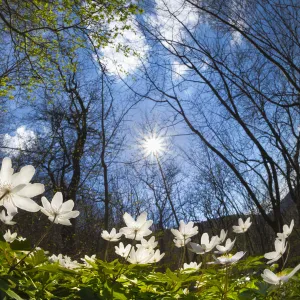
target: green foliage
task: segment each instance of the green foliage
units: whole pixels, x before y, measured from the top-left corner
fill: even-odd
[[[113,42],[114,38],[128,28],[127,20],[132,15],[142,12],[136,5],[124,0],[100,1],[88,0],[84,1],[76,0],[61,0],[45,1],[37,0],[27,1],[13,0],[8,3],[4,1],[0,1],[1,18],[0,23],[0,39],[6,42],[8,49],[3,49],[2,58],[12,53],[14,54],[6,60],[14,60],[11,68],[2,70],[0,65],[0,96],[6,96],[13,99],[13,92],[16,84],[24,86],[31,92],[34,85],[54,85],[59,78],[56,73],[58,66],[63,71],[69,70],[74,71],[76,58],[80,49],[91,47],[91,40],[94,47],[100,49]],[[118,22],[118,27],[107,26],[114,21]],[[72,63],[68,62],[70,58],[74,59]]]
[[[229,299],[243,300],[262,299],[282,299],[282,294],[287,299],[297,299],[300,292],[299,278],[295,277],[285,284],[278,286],[272,286],[262,281],[260,274],[265,267],[261,257],[249,257],[231,266],[226,267],[215,265],[208,265],[197,271],[191,269],[183,271],[167,269],[163,272],[157,271],[155,267],[148,265],[139,265],[129,264],[124,261],[115,260],[111,262],[107,262],[100,260],[87,260],[85,264],[77,264],[77,268],[71,269],[49,259],[49,255],[42,249],[36,250],[28,256],[30,245],[27,241],[15,241],[10,244],[1,240],[0,245],[0,299],[89,299],[93,300],[104,299],[117,299],[121,300],[132,299]],[[17,264],[21,259],[21,263]]]

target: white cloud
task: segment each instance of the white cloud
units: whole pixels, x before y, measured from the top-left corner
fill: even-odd
[[[247,12],[245,4],[245,2],[241,1],[232,0],[230,7],[229,16],[229,22],[238,28],[242,31],[245,31],[248,27],[247,23],[246,22],[247,16]],[[232,46],[236,45],[240,45],[243,41],[243,37],[241,33],[238,31],[234,30],[231,34],[232,41],[231,39],[230,43]]]
[[[181,77],[187,73],[190,69],[185,65],[181,63],[175,61],[172,66],[172,70],[174,73],[176,79]]]
[[[172,43],[172,41],[178,42],[182,41],[183,37],[186,36],[186,30],[184,27],[193,32],[195,28],[199,21],[199,14],[194,7],[193,7],[184,0],[156,0],[156,11],[155,15],[151,15],[148,20],[153,27],[160,32],[160,34],[168,41],[164,42],[165,47],[170,47],[169,43]]]
[[[242,34],[238,31],[233,31],[231,34],[231,38],[232,38],[230,42],[230,43],[232,46],[236,45],[240,45],[242,42]]]
[[[20,151],[16,149],[25,150],[27,150],[33,147],[35,143],[36,139],[36,135],[32,130],[26,129],[26,126],[21,126],[19,127],[18,127],[14,135],[6,134],[3,135],[3,146],[8,147],[7,149],[3,148],[3,152],[12,156],[18,156]],[[8,149],[8,148],[12,148],[13,149]]]
[[[188,3],[184,0],[155,0],[155,12],[149,15],[147,20],[148,24],[152,26],[155,35],[160,36],[163,45],[173,51],[175,46],[179,51],[178,45],[183,42],[188,44],[192,41],[184,42],[185,39],[189,39],[189,35],[187,31],[195,32],[200,22],[200,18],[199,11],[193,6]],[[172,65],[172,71],[175,80],[179,80],[183,75],[189,75],[189,66],[175,59],[170,58],[170,62]]]
[[[135,71],[141,64],[141,60],[146,56],[149,49],[145,38],[143,34],[137,25],[134,19],[127,22],[131,29],[126,29],[123,33],[118,35],[115,39],[113,44],[108,45],[108,46],[101,50],[102,54],[102,61],[105,65],[110,73],[117,74],[121,71],[130,73]],[[112,29],[116,27],[120,28],[125,25],[121,22],[116,21],[109,24],[109,28]],[[119,45],[127,47],[130,49],[127,55],[121,50],[117,51]]]

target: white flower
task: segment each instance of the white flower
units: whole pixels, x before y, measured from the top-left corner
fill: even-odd
[[[120,277],[120,279],[123,279],[121,280],[126,282],[122,282],[123,285],[127,287],[134,285],[137,285],[138,284],[138,280],[137,278],[131,279],[127,277],[123,274]]]
[[[233,247],[235,243],[236,239],[235,238],[232,242],[230,238],[229,237],[226,241],[225,246],[217,245],[216,248],[220,251],[216,251],[215,253],[222,254],[229,252]]]
[[[267,269],[265,269],[262,275],[261,275],[264,280],[265,281],[270,284],[277,285],[281,284],[279,283],[284,283],[288,281],[291,277],[295,275],[295,274],[300,268],[300,264],[294,268],[292,272],[291,272],[287,275],[282,275],[281,276],[282,272],[277,275],[275,274],[271,271]]]
[[[242,252],[237,252],[235,255],[227,254],[216,258],[214,255],[213,257],[215,260],[215,262],[210,262],[210,264],[220,264],[224,265],[233,264],[237,262],[239,260],[244,256],[246,252],[240,251]]]
[[[286,239],[288,238],[292,231],[294,226],[294,220],[292,220],[290,226],[286,225],[283,226],[283,233],[277,233],[278,239],[282,239],[280,240]]]
[[[141,247],[138,247],[136,251],[134,247],[131,250],[131,251],[127,260],[128,261],[133,264],[147,264],[154,255],[154,251],[152,250],[145,249],[144,247],[140,246]]]
[[[186,273],[198,271],[200,269],[201,265],[201,263],[197,264],[196,262],[191,262],[190,264],[184,263],[183,268],[180,269],[180,271],[182,271]]]
[[[44,251],[45,254],[49,254],[49,251],[46,251],[44,250],[40,247],[36,247],[34,253],[36,251],[40,251],[40,250]]]
[[[12,220],[13,216],[12,215],[8,215],[6,216],[5,210],[2,210],[0,215],[0,219],[4,224],[9,225],[13,225],[17,223],[13,221]]]
[[[113,228],[109,234],[108,231],[104,230],[101,235],[102,238],[106,240],[111,242],[115,242],[119,241],[121,236],[122,236],[122,233],[117,233],[115,228]]]
[[[240,225],[236,226],[233,226],[233,231],[236,233],[243,233],[247,231],[251,225],[252,223],[250,222],[250,218],[249,216],[245,222],[243,222],[243,221],[240,217],[238,220],[238,224]]]
[[[190,238],[198,233],[198,228],[196,225],[194,228],[194,222],[189,222],[186,225],[182,219],[180,222],[179,230],[175,229],[171,229],[171,231],[177,240],[185,240],[189,238]]]
[[[27,239],[20,236],[16,238],[18,239],[16,240],[23,242],[21,241],[25,241]]]
[[[115,246],[115,250],[116,254],[120,255],[122,257],[126,258],[128,255],[131,248],[131,246],[129,243],[125,248],[124,245],[121,241],[119,244],[119,246]]]
[[[189,289],[187,288],[183,289],[182,291],[184,295],[188,295],[189,293]]]
[[[269,260],[267,263],[268,264],[270,264],[276,261],[282,257],[282,256],[285,252],[287,247],[286,241],[287,240],[283,239],[282,240],[276,239],[274,244],[275,246],[275,251],[271,252],[265,254],[264,257]]]
[[[63,196],[61,192],[57,192],[54,196],[51,203],[45,198],[47,197],[42,197],[42,201],[43,207],[41,207],[41,211],[47,216],[50,221],[55,223],[57,224],[68,225],[72,225],[69,219],[71,218],[75,218],[79,215],[79,211],[72,211],[72,210],[74,206],[74,202],[73,200],[69,200],[63,203]]]
[[[175,244],[175,246],[179,248],[184,246],[190,242],[192,240],[189,238],[185,240],[177,239],[176,238],[174,239],[173,240]]]
[[[40,247],[36,247],[33,251],[21,251],[25,254],[29,254],[30,257],[34,257],[35,255],[38,251],[42,251],[44,255],[45,254],[49,254],[49,251],[45,251],[41,248]],[[22,236],[21,239],[23,239]],[[19,238],[16,239],[19,240]],[[26,241],[26,238],[25,239]]]
[[[163,253],[161,254],[159,249],[157,249],[154,254],[150,259],[148,262],[149,263],[156,263],[158,262],[164,257],[165,253]],[[148,250],[149,252],[149,249]]]
[[[0,205],[5,207],[9,215],[15,215],[19,208],[31,212],[36,212],[40,210],[40,206],[34,202],[31,198],[43,193],[44,191],[44,185],[37,183],[33,184],[29,183],[33,176],[35,172],[35,168],[30,165],[25,166],[21,168],[20,172],[13,174],[14,172],[10,158],[7,157],[3,159],[0,174]]]
[[[219,244],[223,243],[225,240],[228,233],[228,231],[225,232],[225,231],[223,228],[220,233],[220,236],[217,236],[217,238],[216,243]]]
[[[155,241],[155,237],[153,235],[148,241],[144,239],[141,239],[141,244],[135,245],[138,247],[143,246],[145,249],[152,250],[157,246],[158,243],[159,242]]]
[[[86,257],[80,259],[85,263],[83,264],[87,267],[92,267],[90,263],[91,262],[95,263],[96,257],[95,253],[94,255],[93,255],[90,257],[86,255],[84,256]]]
[[[47,259],[49,259],[50,262],[59,262],[59,265],[65,268],[69,269],[73,269],[81,267],[81,265],[75,260],[76,261],[72,261],[70,257],[66,255],[64,256],[61,254],[57,255],[59,256],[53,255]]]
[[[14,233],[12,234],[9,229],[8,229],[4,235],[3,236],[6,242],[11,243],[16,239],[17,235],[17,233]]]
[[[218,239],[218,237],[217,236],[213,236],[211,239],[211,241],[209,241],[209,236],[207,233],[203,233],[201,237],[201,245],[200,245],[196,243],[190,243],[191,248],[189,250],[197,254],[203,254],[207,252],[209,252],[216,246]]]
[[[67,268],[67,269],[71,269],[80,268],[81,266],[76,260],[72,261],[71,258],[65,255],[63,259],[59,262],[61,266]]]
[[[62,254],[59,254],[57,257],[54,253],[51,257],[50,255],[48,259],[50,263],[51,261],[51,263],[59,261],[59,259],[62,259]]]
[[[206,285],[207,284],[207,280],[203,280],[199,281],[196,281],[194,288],[198,289],[199,288]]]
[[[151,235],[152,231],[148,228],[152,225],[153,221],[151,220],[147,220],[147,214],[148,213],[144,212],[142,214],[138,216],[136,221],[127,213],[124,214],[123,219],[127,226],[120,229],[120,232],[125,235],[126,238],[130,239],[134,239],[138,241],[139,241],[145,236]]]

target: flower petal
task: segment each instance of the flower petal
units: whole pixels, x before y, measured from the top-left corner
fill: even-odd
[[[231,259],[234,261],[240,260],[246,253],[247,252],[239,251],[241,252],[237,252]]]
[[[146,220],[140,228],[140,231],[144,231],[148,229],[153,223],[153,220],[148,220],[147,222]]]
[[[183,240],[184,238],[182,234],[176,229],[171,229],[171,231],[176,238],[180,240]]]
[[[144,212],[142,213],[138,216],[136,222],[139,224],[137,225],[142,225],[146,222],[147,218],[147,214],[148,213]]]
[[[21,168],[20,172],[16,173],[12,176],[12,185],[13,187],[17,186],[21,184],[28,184],[32,178],[35,172],[35,168],[31,165],[28,165]]]
[[[270,280],[266,282],[272,283],[275,284],[273,283],[278,283],[279,281],[279,279],[276,274],[275,274],[271,271],[267,269],[265,269],[263,275],[265,276],[262,278]]]
[[[42,213],[43,213],[47,216],[49,217],[54,215],[42,207],[40,208],[42,209],[40,209]]]
[[[251,227],[249,226],[253,223],[249,222],[251,221],[250,218],[251,217],[248,217],[245,222],[245,227]]]
[[[12,163],[10,158],[8,157],[7,157],[2,160],[2,164],[0,174],[0,178],[1,182],[3,182],[10,183],[11,181],[12,175],[14,171],[12,168]]]
[[[132,228],[126,227],[124,227],[120,229],[120,232],[125,235],[131,234],[135,232],[134,231]]]
[[[40,210],[40,206],[35,202],[29,198],[18,196],[20,195],[14,194],[12,196],[12,200],[15,206],[26,211],[32,212],[36,212]]]
[[[269,252],[264,254],[264,258],[268,259],[269,260],[275,258],[277,256],[277,252]]]
[[[71,226],[72,224],[69,219],[66,219],[58,217],[59,218],[57,218],[55,223],[57,223],[62,225]]]
[[[65,213],[59,214],[59,218],[69,219],[71,218],[75,218],[81,213],[78,211],[70,211]]]
[[[73,200],[69,200],[65,202],[62,205],[60,211],[62,215],[64,212],[68,212],[72,211],[72,210],[74,207],[74,202]]]
[[[191,248],[188,250],[190,250],[195,253],[198,254],[202,254],[206,251],[205,250],[201,245],[194,243],[190,242],[192,243],[189,244]]]
[[[43,208],[49,212],[53,212],[50,202],[48,201],[46,197],[43,196],[41,199],[43,207],[45,207]]]
[[[63,201],[63,196],[61,192],[57,192],[54,196],[51,202],[51,206],[54,208],[52,209],[59,210],[62,205]]]
[[[18,211],[16,206],[15,206],[11,200],[6,200],[5,198],[5,202],[4,200],[3,205],[6,209],[8,214],[14,216],[16,214],[17,214]]]
[[[37,183],[31,184],[29,183],[22,189],[18,192],[18,196],[19,195],[23,197],[26,197],[31,198],[41,194],[44,193],[45,189],[43,184]]]
[[[207,246],[209,245],[209,238],[208,233],[203,233],[201,239],[201,244]]]
[[[67,219],[62,219],[58,217],[55,218],[55,221],[54,221],[54,216],[52,216],[48,218],[52,223],[53,221],[57,224],[67,225],[68,226],[72,225],[70,221]]]
[[[135,224],[135,220],[133,219],[131,215],[130,215],[126,212],[123,216],[123,217],[125,224],[129,227],[133,226]]]

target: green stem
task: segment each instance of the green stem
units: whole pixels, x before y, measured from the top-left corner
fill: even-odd
[[[202,254],[202,268],[205,269],[206,269],[207,265],[207,261],[208,261],[207,257],[207,253],[206,252]]]
[[[133,247],[135,246],[136,242],[135,237],[136,239],[137,232],[136,230],[135,235],[133,240],[133,244],[132,242],[130,249],[126,258],[125,257],[126,262],[129,257]]]
[[[133,241],[133,243],[132,243],[128,254],[126,258],[125,257],[125,262],[120,269],[118,273],[114,277],[112,281],[113,281],[112,284],[112,293],[111,291],[112,298],[110,299],[113,299],[114,285],[120,274],[124,268],[126,262],[136,242],[135,237],[136,239],[137,232],[136,230],[135,235]]]
[[[8,274],[14,270],[15,270],[17,266],[21,263],[32,253],[33,253],[40,244],[49,233],[53,226],[56,218],[58,216],[55,216],[53,221],[46,232],[43,234],[33,248],[20,260],[15,264],[11,266],[8,272]]]
[[[282,300],[282,282],[281,284],[280,282],[279,287],[276,291],[275,297],[276,295],[275,299],[280,300]]]
[[[106,243],[104,257],[104,261],[107,261],[107,256],[110,242],[111,241],[107,241]]]
[[[285,266],[289,256],[290,249],[290,245],[287,241],[287,245],[288,249],[286,257],[283,263],[283,265],[281,271],[283,270]],[[283,259],[283,256],[282,257]]]
[[[227,299],[228,287],[228,267],[229,266],[225,265],[225,280],[224,291],[224,295],[223,299],[225,300]]]
[[[186,247],[186,245],[184,245],[183,249],[184,247],[183,251],[182,262],[182,267],[185,261]],[[185,242],[185,241],[184,240],[184,242]]]
[[[185,254],[186,249],[185,242],[185,238],[184,236],[184,241],[183,252],[181,258],[180,257],[179,262],[178,269],[181,267],[183,267]]]
[[[245,252],[247,251],[247,242],[246,233],[242,234],[244,235],[244,244],[243,248],[245,248],[241,250]]]

